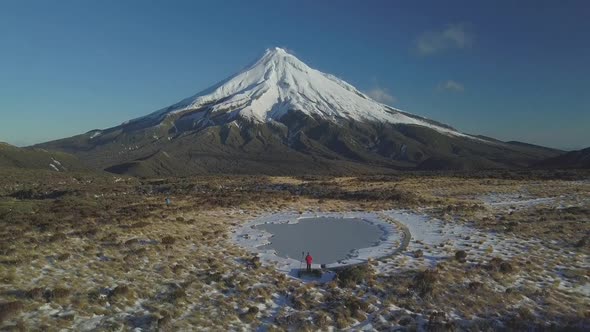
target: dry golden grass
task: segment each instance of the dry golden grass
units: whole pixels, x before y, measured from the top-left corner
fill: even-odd
[[[558,322],[585,318],[588,298],[568,292],[558,280],[547,280],[547,269],[565,265],[564,276],[571,282],[589,279],[584,259],[588,250],[580,237],[589,227],[582,210],[539,210],[495,211],[477,201],[476,197],[493,193],[517,194],[525,192],[534,197],[567,195],[572,203],[590,193],[590,185],[571,184],[566,181],[432,176],[403,176],[376,178],[207,177],[190,179],[128,180],[114,183],[112,177],[44,178],[17,174],[16,178],[36,191],[65,190],[72,193],[57,199],[21,201],[7,196],[20,188],[14,183],[0,182],[0,215],[3,219],[0,241],[0,327],[19,326],[26,330],[41,330],[45,327],[75,329],[79,321],[98,315],[109,317],[96,325],[98,330],[138,328],[176,330],[202,329],[233,330],[253,328],[265,321],[269,330],[345,328],[383,312],[387,324],[411,328],[417,324],[409,314],[388,314],[387,306],[394,305],[419,314],[432,309],[468,317],[492,317],[496,311],[508,319],[513,316],[534,325],[542,314]],[[483,262],[471,264],[471,257],[478,244],[467,250],[467,264],[452,260],[455,251],[451,243],[444,247],[450,258],[433,271],[409,271],[389,276],[380,275],[373,268],[344,272],[337,281],[325,284],[305,283],[290,279],[231,242],[231,232],[234,227],[259,215],[281,211],[339,211],[382,210],[394,208],[425,208],[429,213],[457,221],[472,221],[482,229],[517,235],[522,238],[561,241],[578,255],[564,258],[544,244],[531,244],[530,251],[538,254],[495,260],[492,247],[482,248],[487,255]],[[424,314],[433,328],[448,325],[448,316]],[[285,298],[282,308],[274,308],[277,296]],[[394,261],[402,267],[409,258],[404,256]],[[524,295],[531,300],[528,305],[518,307]],[[165,206],[164,197],[172,197],[172,206]],[[123,319],[121,311],[130,312],[132,319]],[[542,292],[541,282],[547,282],[547,290]],[[503,227],[516,220],[510,230]]]

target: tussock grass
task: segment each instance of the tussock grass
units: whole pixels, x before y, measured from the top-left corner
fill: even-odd
[[[337,280],[340,287],[353,288],[362,283],[366,282],[370,280],[374,277],[374,270],[368,265],[354,266],[356,267],[345,268],[337,273]]]
[[[583,205],[558,211],[550,206],[528,209],[495,210],[477,200],[479,195],[526,193],[530,196],[540,197],[575,194],[581,197],[590,193],[590,185],[571,184],[537,177],[534,181],[521,174],[491,175],[445,175],[419,174],[378,177],[320,177],[290,178],[216,177],[146,180],[131,179],[115,182],[111,176],[57,174],[53,177],[40,177],[30,172],[0,177],[0,282],[6,285],[1,303],[20,303],[5,308],[0,328],[22,327],[26,330],[73,329],[81,317],[105,316],[97,329],[224,330],[256,329],[269,319],[268,330],[307,330],[356,328],[358,323],[381,316],[380,325],[385,330],[398,326],[415,330],[422,321],[431,329],[454,329],[448,313],[452,312],[463,317],[480,317],[481,324],[498,318],[489,314],[498,312],[505,323],[523,327],[539,326],[539,316],[562,326],[573,326],[586,316],[587,299],[568,290],[571,284],[578,285],[587,279],[587,207],[570,195],[564,205]],[[522,240],[542,239],[521,249],[521,256],[505,256],[505,246],[488,243],[485,238],[464,248],[469,264],[453,260],[454,246],[450,242],[437,249],[449,256],[433,270],[413,271],[404,266],[433,249],[423,245],[409,255],[340,272],[337,280],[324,284],[314,283],[304,284],[286,277],[256,257],[230,243],[232,227],[263,213],[282,211],[344,211],[383,210],[393,208],[420,208],[449,222],[466,222],[478,228],[515,236]],[[9,197],[14,193],[27,188],[33,189],[30,197]],[[55,317],[38,308],[45,305],[60,311]],[[166,208],[163,198],[172,197],[173,206]],[[53,197],[60,190],[67,194]],[[36,196],[48,193],[42,200]]]
[[[24,307],[23,303],[19,301],[13,301],[9,302],[4,302],[0,303],[0,323],[21,311]]]
[[[428,297],[435,294],[436,287],[437,281],[439,278],[439,274],[437,270],[426,270],[417,273],[414,278],[414,282],[412,286],[418,293],[421,297]]]
[[[454,256],[457,261],[462,262],[466,262],[467,256],[467,255],[466,251],[462,250],[457,250],[459,251],[456,251]]]

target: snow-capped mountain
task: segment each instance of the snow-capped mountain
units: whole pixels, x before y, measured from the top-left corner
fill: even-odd
[[[447,125],[396,109],[373,100],[348,83],[334,76],[311,68],[291,54],[280,48],[266,50],[261,58],[237,74],[197,94],[168,107],[112,128],[91,131],[85,134],[42,144],[43,148],[61,150],[75,154],[91,166],[114,172],[145,176],[166,175],[185,175],[207,173],[250,173],[273,174],[315,173],[383,173],[401,169],[466,169],[522,167],[544,158],[556,155],[556,151],[529,145],[506,143],[492,139],[464,134]]]
[[[259,60],[241,72],[207,89],[176,104],[136,120],[156,119],[161,120],[168,115],[194,112],[192,119],[206,124],[210,118],[223,114],[230,114],[226,119],[230,121],[240,118],[262,123],[280,119],[290,111],[299,111],[307,115],[331,121],[346,120],[380,122],[426,126],[441,132],[457,135],[464,135],[449,127],[434,123],[401,111],[375,101],[346,82],[332,75],[313,69],[285,50],[277,47],[267,50]]]

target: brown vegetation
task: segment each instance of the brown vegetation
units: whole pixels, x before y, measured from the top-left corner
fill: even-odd
[[[408,174],[362,177],[208,177],[143,180],[106,175],[17,172],[0,171],[0,280],[0,328],[13,329],[21,325],[23,330],[74,329],[82,317],[106,317],[98,323],[96,330],[158,330],[230,330],[253,329],[267,323],[268,330],[279,329],[313,330],[330,328],[353,328],[363,321],[384,318],[373,325],[385,330],[395,327],[415,329],[422,320],[431,329],[456,329],[448,312],[489,322],[499,319],[511,328],[541,327],[540,316],[558,326],[577,326],[584,321],[588,299],[565,289],[564,283],[581,283],[590,278],[582,261],[589,249],[588,203],[579,197],[589,197],[590,184],[567,182],[580,179],[575,173],[562,173],[559,182],[549,175],[514,172],[466,174]],[[502,257],[496,244],[469,243],[469,247],[443,243],[444,256],[434,269],[405,269],[404,260],[423,263],[430,257],[428,246],[421,246],[395,259],[388,259],[339,271],[336,281],[324,284],[313,282],[306,284],[286,277],[257,257],[231,244],[232,228],[261,214],[282,211],[379,211],[394,208],[423,208],[447,222],[467,223],[482,229],[540,242],[521,249],[522,256]],[[491,209],[473,198],[491,193],[517,193],[523,191],[537,198],[560,194],[567,198],[561,209],[549,207]],[[544,257],[541,248],[566,248],[569,256]],[[173,205],[165,206],[164,197],[171,197]],[[472,329],[491,329],[483,323]],[[559,269],[560,278],[548,271]],[[389,306],[401,308],[398,313]]]

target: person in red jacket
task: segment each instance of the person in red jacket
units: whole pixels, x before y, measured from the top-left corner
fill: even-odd
[[[307,265],[307,272],[311,272],[311,267],[313,260],[313,259],[309,252],[308,252],[306,257],[305,258]]]

